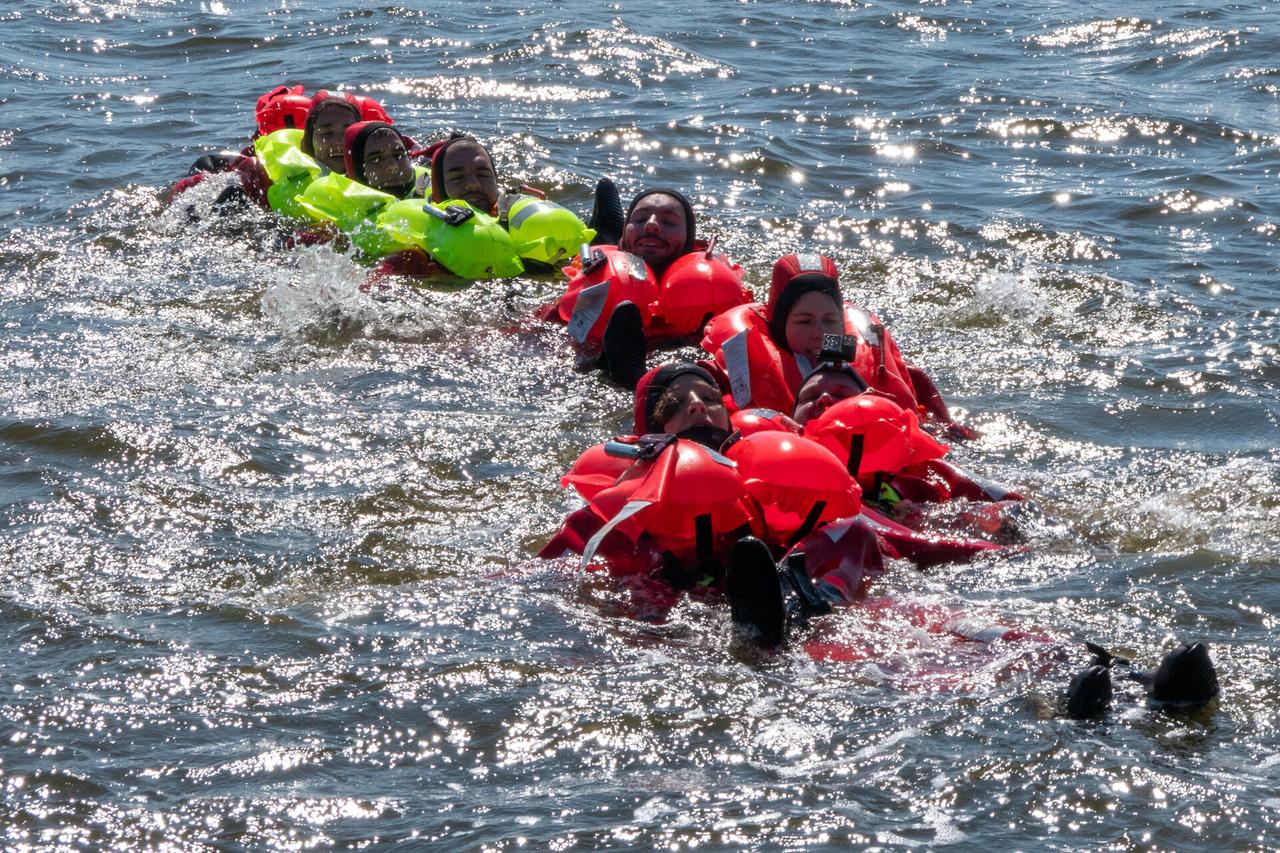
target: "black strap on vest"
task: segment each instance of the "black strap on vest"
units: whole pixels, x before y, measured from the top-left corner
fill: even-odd
[[[850,475],[857,478],[863,453],[864,443],[864,435],[851,435],[850,441],[849,453],[847,463],[847,470]]]
[[[711,560],[713,547],[712,534],[712,519],[710,514],[703,514],[695,517],[695,545],[697,561],[704,563]]]
[[[796,532],[789,541],[787,547],[788,550],[805,537],[814,529],[821,514],[827,505],[827,501],[817,501],[806,516],[803,522]]]

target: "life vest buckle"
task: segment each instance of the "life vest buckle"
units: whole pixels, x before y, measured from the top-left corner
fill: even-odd
[[[581,248],[580,252],[581,264],[581,274],[588,275],[600,268],[606,263],[607,258],[604,252],[598,249],[592,250],[588,244],[584,243]]]
[[[664,433],[653,433],[641,436],[633,443],[618,441],[610,441],[605,443],[604,448],[606,454],[615,457],[639,460],[649,460],[657,457],[664,450],[678,439],[675,435]]]
[[[424,204],[423,211],[433,216],[451,226],[459,226],[475,216],[475,212],[470,206],[454,205],[442,209],[431,204]]]

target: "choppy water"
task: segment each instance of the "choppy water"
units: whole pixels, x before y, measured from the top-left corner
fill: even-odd
[[[1266,849],[1280,838],[1277,652],[1280,198],[1280,11],[1268,4],[1167,4],[1155,18],[1132,4],[887,2],[590,3],[431,3],[429,11],[332,3],[10,2],[0,30],[0,319],[0,636],[0,841],[6,849],[633,849],[839,847]],[[1210,641],[1227,690],[1215,715],[1173,718],[1125,697],[1105,723],[1046,720],[1040,708],[1084,657],[952,644],[861,608],[827,619],[826,636],[879,650],[872,663],[814,663],[799,650],[761,664],[730,650],[722,605],[688,600],[661,626],[626,618],[617,589],[530,556],[574,503],[556,481],[577,451],[625,425],[630,401],[594,376],[573,374],[562,332],[527,320],[557,284],[537,279],[444,292],[407,290],[380,302],[358,292],[361,269],[329,250],[279,250],[267,216],[193,223],[154,199],[202,150],[243,144],[256,95],[283,80],[369,90],[421,139],[468,128],[492,143],[503,171],[584,208],[596,176],[686,188],[758,289],[777,254],[818,247],[838,258],[854,296],[888,317],[900,341],[986,437],[957,451],[963,462],[1033,493],[1046,511],[1024,557],[923,574],[897,566],[879,589],[902,602],[958,604],[983,617],[1103,641],[1150,663],[1179,636]]]

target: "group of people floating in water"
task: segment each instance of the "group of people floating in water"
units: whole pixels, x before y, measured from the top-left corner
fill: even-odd
[[[561,270],[568,280],[563,294],[539,313],[544,321],[564,323],[580,367],[596,367],[635,396],[633,430],[584,451],[562,480],[586,501],[541,550],[543,558],[580,555],[582,567],[604,568],[641,599],[650,618],[658,618],[687,590],[724,591],[738,641],[769,651],[797,641],[816,617],[862,601],[891,558],[926,567],[1021,550],[1006,536],[1025,499],[1012,490],[965,471],[948,460],[948,441],[975,438],[975,432],[956,421],[929,374],[906,358],[877,314],[846,299],[835,262],[819,254],[787,254],[774,264],[767,301],[755,302],[742,270],[698,235],[694,205],[678,190],[653,188],[639,192],[625,209],[611,180],[600,180],[587,222],[528,186],[504,190],[492,157],[476,138],[458,133],[423,147],[400,131],[379,103],[366,96],[281,86],[258,99],[254,143],[240,152],[203,156],[170,192],[171,201],[217,172],[230,174],[217,203],[255,203],[284,217],[294,242],[340,241],[370,263],[372,283],[393,275],[495,278]],[[1154,701],[1201,708],[1219,695],[1216,672],[1203,643],[1179,645],[1151,672],[1129,671]],[[1062,710],[1073,717],[1101,716],[1113,698],[1112,667],[1128,662],[1090,644],[1093,659],[1071,681]],[[1042,634],[931,614],[916,617],[920,626],[965,640],[1049,642]],[[655,349],[700,342],[704,358],[648,365]],[[942,531],[930,526],[931,509],[950,504],[963,527]]]

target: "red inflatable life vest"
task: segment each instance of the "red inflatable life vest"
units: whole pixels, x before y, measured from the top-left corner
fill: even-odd
[[[356,108],[359,114],[359,121],[379,121],[391,124],[395,124],[382,105],[372,97],[346,92],[319,90],[311,97],[311,104],[314,105],[331,98],[342,99]]]
[[[260,96],[255,104],[256,135],[265,135],[284,128],[300,128],[304,126],[311,99],[302,85],[289,86],[282,85],[276,87]]]
[[[724,399],[731,412],[756,406],[789,414],[794,410],[794,397],[803,379],[794,357],[778,348],[769,336],[764,306],[758,302],[735,307],[714,317],[706,326],[701,347],[713,356],[713,361],[729,376],[730,392]]]
[[[770,336],[765,306],[759,303],[750,303],[733,308],[715,317],[707,324],[701,345],[730,378],[731,393],[725,402],[732,409],[758,406],[788,413],[794,410],[795,398],[805,377],[795,356],[777,346]],[[905,408],[915,409],[917,405],[905,362],[888,332],[873,314],[846,302],[844,308],[844,334],[858,339],[852,367],[874,388],[890,396]]]
[[[751,301],[752,295],[742,282],[743,269],[715,251],[713,244],[705,249],[688,253],[675,260],[668,268],[660,281],[658,298],[652,309],[655,319],[648,336],[658,338],[685,337],[699,333],[708,319],[734,307]]]
[[[282,129],[304,129],[312,100],[301,93],[290,92],[274,97],[265,104],[261,103],[256,113],[258,135],[266,135]],[[296,87],[299,91],[302,87]]]
[[[613,486],[596,492],[588,505],[606,523],[588,542],[583,554],[583,565],[588,564],[604,537],[614,530],[634,542],[645,534],[660,550],[671,552],[680,562],[691,565],[723,554],[725,549],[747,532],[760,533],[760,520],[735,463],[695,441],[676,439],[652,459],[633,464]]]
[[[914,412],[904,409],[887,398],[872,394],[863,394],[839,401],[805,425],[803,434],[825,447],[846,463],[847,470],[859,478],[865,488],[869,487],[877,474],[891,475],[911,465],[942,457],[949,448],[923,431]]]
[[[380,121],[390,124],[395,124],[380,102],[368,96],[348,94],[346,98],[360,110],[361,121]]]
[[[620,303],[628,300],[638,306],[645,327],[652,321],[651,305],[657,300],[659,285],[642,259],[612,246],[597,246],[592,249],[591,257],[584,262],[580,257],[562,271],[569,277],[568,289],[558,301],[556,307],[559,318],[568,325],[568,333],[579,345],[598,349],[613,309]]]
[[[819,526],[831,521],[856,515],[861,510],[861,489],[842,461],[826,448],[809,439],[785,431],[760,431],[735,441],[726,449],[726,455],[738,464],[739,472],[748,491],[760,506],[767,539],[784,550]]]
[[[801,428],[789,416],[770,409],[760,408],[751,408],[734,412],[730,417],[732,427],[743,437],[766,431],[777,431],[794,435],[800,434]]]
[[[607,448],[608,443],[601,443],[589,448],[580,455],[560,481],[562,488],[573,487],[584,500],[590,501],[600,492],[615,485],[618,480],[631,466],[635,460],[610,453]]]
[[[646,335],[651,341],[697,334],[706,318],[751,299],[750,293],[742,283],[742,269],[714,250],[713,246],[701,246],[674,261],[659,282],[642,259],[611,246],[593,246],[592,257],[603,260],[588,260],[585,266],[580,256],[562,271],[570,279],[566,291],[556,303],[556,313],[562,321],[568,323],[571,336],[581,345],[597,348],[614,307],[622,301],[632,301],[640,310]]]

